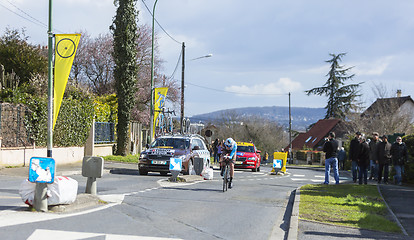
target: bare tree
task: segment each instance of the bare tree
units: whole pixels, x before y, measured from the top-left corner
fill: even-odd
[[[263,118],[252,116],[240,116],[234,111],[229,111],[222,114],[221,118],[214,124],[218,129],[217,132],[216,137],[220,139],[224,139],[231,137],[237,141],[246,142],[252,141],[260,151],[274,152],[279,149],[286,147],[288,143],[287,134],[284,130],[284,128],[276,123]]]
[[[374,103],[361,114],[350,115],[349,118],[352,119],[356,127],[362,131],[367,133],[371,133],[375,131],[381,134],[385,134],[404,133],[408,134],[413,132],[413,121],[414,123],[413,114],[409,111],[405,110],[401,108],[403,103],[409,98],[407,97],[392,97],[386,86],[377,83],[373,88],[374,94],[378,97]]]

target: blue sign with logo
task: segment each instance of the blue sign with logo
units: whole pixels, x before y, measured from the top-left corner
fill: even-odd
[[[273,168],[282,168],[282,159],[274,159],[273,162]]]
[[[29,174],[29,180],[30,182],[39,183],[53,183],[54,181],[55,169],[55,160],[52,158],[33,157],[30,159]]]
[[[182,159],[180,158],[170,158],[170,162],[169,169],[171,171],[181,171],[182,167]]]

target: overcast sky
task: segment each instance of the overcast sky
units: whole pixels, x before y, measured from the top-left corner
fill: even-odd
[[[162,26],[176,41],[165,34],[160,27],[156,26],[156,30],[159,36],[161,58],[165,59],[164,74],[171,75],[177,63],[181,48],[181,41],[186,43],[186,67],[185,112],[187,116],[235,107],[276,106],[288,106],[288,93],[292,92],[292,106],[301,107],[326,107],[326,97],[308,96],[303,91],[324,85],[329,66],[325,61],[330,58],[329,53],[348,53],[343,59],[342,64],[348,67],[354,66],[351,73],[356,73],[353,83],[364,82],[361,90],[362,100],[367,108],[376,98],[372,89],[376,86],[384,86],[393,97],[397,89],[402,89],[403,95],[412,95],[414,88],[412,73],[414,66],[414,1],[410,0],[391,1],[387,0],[292,0],[288,1],[272,0],[249,1],[243,0],[158,0],[155,17]],[[53,5],[53,27],[56,33],[72,33],[82,29],[95,36],[101,33],[108,33],[116,10],[112,0],[54,0]],[[25,28],[30,42],[47,46],[47,28],[37,21],[47,24],[49,0],[0,0],[0,30],[2,35],[7,26],[13,29]],[[151,24],[151,16],[143,4],[142,0],[138,0],[139,24]],[[178,82],[181,78],[181,65],[174,77]],[[151,10],[155,0],[144,0]],[[189,60],[212,53],[214,57]]]

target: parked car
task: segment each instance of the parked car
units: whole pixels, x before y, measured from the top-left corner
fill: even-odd
[[[235,165],[235,168],[242,169],[251,169],[253,172],[260,171],[261,160],[261,156],[260,155],[261,151],[257,150],[257,149],[253,143],[243,142],[237,142],[237,153]]]
[[[206,168],[210,167],[210,154],[206,146],[204,138],[199,135],[191,135],[168,135],[162,136],[156,139],[149,145],[145,151],[141,152],[138,165],[140,175],[146,175],[150,172],[160,172],[160,174],[165,175],[169,173],[170,158],[182,158],[182,174],[190,174],[193,172],[196,161],[202,161],[202,167]]]

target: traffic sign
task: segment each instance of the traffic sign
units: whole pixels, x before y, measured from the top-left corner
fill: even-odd
[[[170,158],[170,162],[169,169],[171,171],[181,171],[182,169],[182,159],[180,158]]]
[[[55,161],[53,158],[37,157],[33,157],[30,159],[29,176],[29,180],[30,182],[39,183],[53,183],[54,181],[55,167]]]

